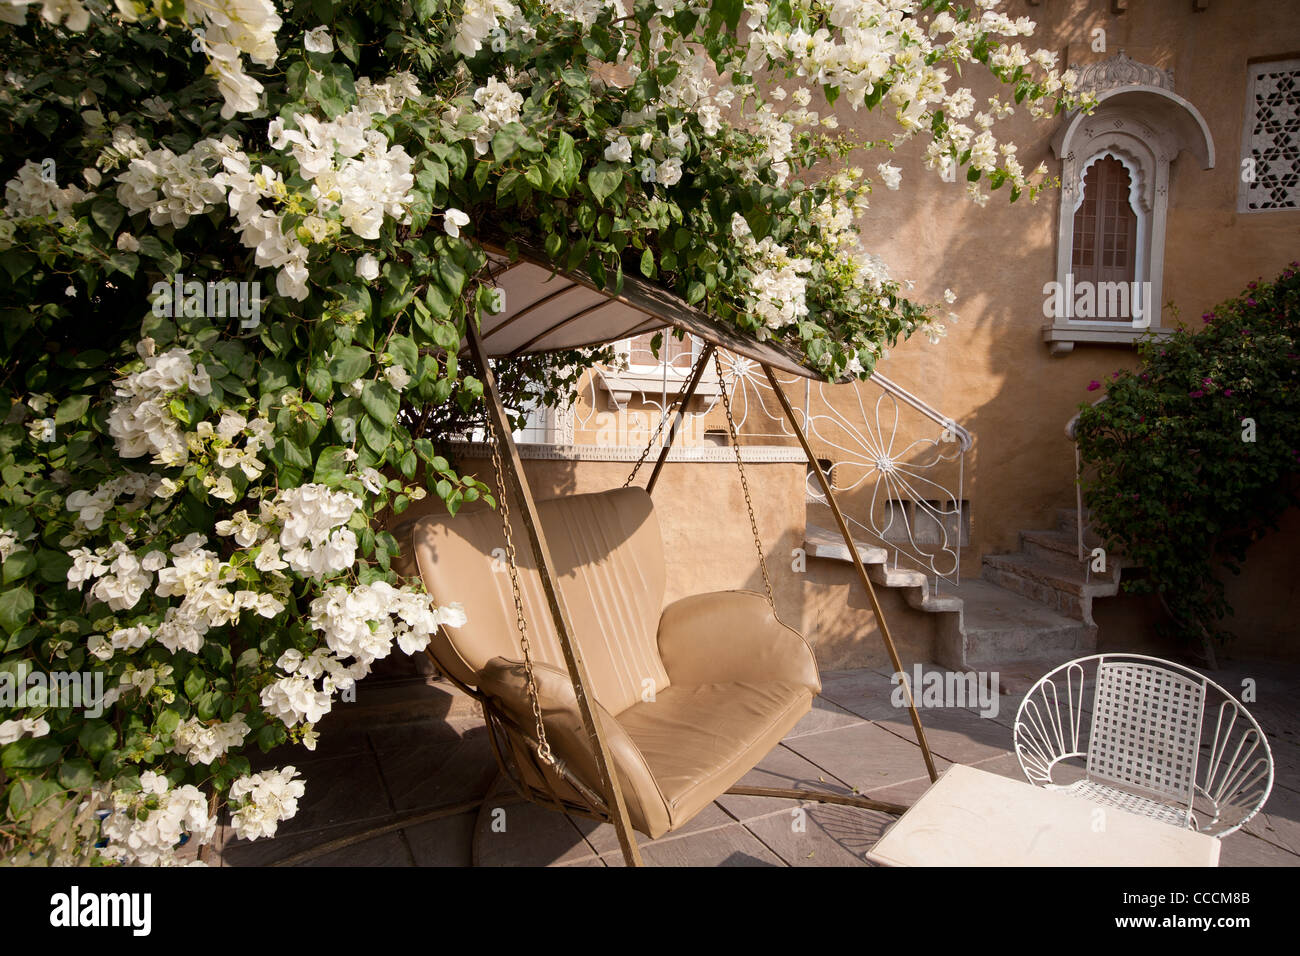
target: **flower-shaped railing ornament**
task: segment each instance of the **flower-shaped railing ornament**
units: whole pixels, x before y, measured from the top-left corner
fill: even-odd
[[[1092,655],[1056,667],[1031,688],[1022,701],[1013,730],[1015,750],[1027,780],[1037,786],[1062,790],[1107,806],[1223,838],[1241,827],[1263,806],[1272,788],[1273,766],[1270,748],[1258,723],[1232,694],[1202,675],[1179,664],[1141,655]]]
[[[965,516],[963,499],[964,457],[971,444],[969,432],[880,374],[867,382],[831,386],[791,376],[777,376],[818,456],[830,465],[829,478],[854,536],[864,543],[887,548],[895,566],[906,565],[936,578],[958,579]],[[578,429],[591,428],[606,412],[598,392],[604,390],[624,413],[625,444],[663,443],[667,429],[654,431],[689,378],[700,343],[676,343],[666,335],[658,358],[641,339],[624,346],[618,366],[589,375],[577,420]],[[721,355],[722,379],[718,381],[711,364],[705,371],[696,400],[687,411],[687,434],[695,434],[716,406],[719,389],[726,389],[742,441],[791,445],[796,438],[781,413],[763,368],[756,361],[724,351]],[[806,498],[813,508],[826,505],[819,485],[810,471]],[[814,513],[809,521],[830,520]]]

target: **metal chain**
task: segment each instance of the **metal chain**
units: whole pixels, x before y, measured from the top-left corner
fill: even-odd
[[[522,602],[507,494],[504,483],[503,469],[496,432],[485,415],[485,434],[495,472],[499,506],[506,547],[507,566],[510,577],[517,622],[524,659],[528,692],[537,733],[537,756],[548,767],[556,763],[545,732],[535,680],[527,623]]]
[[[624,483],[623,488],[630,487],[640,469],[645,462],[651,449],[662,432],[670,417],[667,407],[657,427],[642,451],[631,472]],[[677,400],[680,396],[680,390],[675,397],[672,406],[674,410],[679,406]],[[696,367],[692,366],[687,382],[694,378]],[[699,361],[703,361],[706,356],[701,354]]]
[[[758,556],[768,600],[774,614],[776,610],[773,589],[759,533],[747,479],[742,460],[741,447],[722,368],[719,352],[715,351],[713,356],[717,375],[721,386],[720,390],[743,492],[754,542]]]

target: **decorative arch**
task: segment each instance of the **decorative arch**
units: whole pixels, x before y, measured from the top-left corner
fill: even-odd
[[[1171,163],[1186,150],[1203,169],[1212,169],[1215,161],[1214,143],[1202,115],[1190,102],[1172,91],[1172,76],[1155,68],[1135,62],[1121,55],[1084,73],[1093,87],[1112,81],[1121,85],[1098,90],[1098,105],[1093,113],[1071,115],[1052,140],[1053,151],[1061,161],[1062,194],[1058,230],[1057,281],[1065,285],[1071,269],[1075,212],[1081,203],[1084,177],[1088,168],[1102,156],[1112,155],[1126,166],[1133,180],[1131,201],[1139,219],[1137,281],[1150,283],[1150,328],[1158,334],[1168,334],[1160,326],[1164,247]],[[1057,318],[1043,333],[1054,354],[1065,354],[1078,342],[1117,343],[1134,342],[1148,331],[1145,326],[1116,328],[1114,324]]]

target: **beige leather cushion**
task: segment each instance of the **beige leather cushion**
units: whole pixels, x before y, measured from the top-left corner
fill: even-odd
[[[654,838],[682,825],[728,789],[770,751],[811,707],[812,693],[798,681],[726,682],[692,686],[672,685],[653,700],[635,705],[616,718],[596,703],[595,707],[634,829]],[[601,789],[591,746],[581,720],[574,692],[566,674],[549,664],[534,667],[538,698],[549,743],[583,784],[598,794]],[[498,701],[517,723],[531,731],[534,726],[522,663],[495,658],[481,672],[481,689]],[[558,795],[565,796],[568,788],[553,780]],[[530,784],[539,784],[535,774],[524,773]]]
[[[662,539],[649,496],[641,489],[631,488],[539,502],[538,509],[573,627],[591,679],[593,696],[614,716],[640,699],[647,679],[661,692],[670,682],[657,651],[656,631],[666,586]],[[510,580],[503,563],[491,556],[505,554],[499,514],[487,509],[455,516],[432,516],[419,520],[413,532],[416,560],[426,586],[438,603],[460,601],[466,609],[467,625],[436,636],[430,646],[439,664],[463,682],[477,686],[481,669],[491,658],[521,659]],[[534,659],[564,668],[564,661],[517,506],[512,509],[513,538],[518,552],[519,577]]]
[[[811,708],[812,695],[807,687],[792,681],[712,683],[691,686],[674,684],[653,701],[636,704],[617,718],[638,751],[665,800],[670,830],[682,825],[724,792],[758,763]]]
[[[660,656],[673,684],[697,684],[723,681],[758,682],[774,680],[791,681],[806,687],[814,697],[821,688],[814,652],[802,634],[778,620],[764,596],[755,592],[738,590],[698,594],[683,598],[665,608],[660,619],[658,637]]]

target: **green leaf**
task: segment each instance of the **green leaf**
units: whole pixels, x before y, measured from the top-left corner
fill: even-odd
[[[258,746],[265,754],[287,740],[287,731],[283,724],[276,721],[267,724],[259,730],[256,738]]]
[[[395,422],[400,405],[400,397],[396,390],[386,381],[369,381],[364,384],[361,400],[368,414],[382,424],[391,428]]]
[[[607,162],[601,162],[589,172],[587,178],[588,183],[596,199],[603,204],[608,197],[613,194],[625,177],[622,169]]]
[[[91,216],[93,220],[104,232],[109,238],[113,238],[125,214],[124,208],[112,196],[104,195],[95,200],[91,208]]]
[[[68,398],[61,402],[54,416],[56,425],[63,425],[77,421],[84,416],[89,406],[90,398],[88,394],[83,393]]]
[[[331,374],[325,367],[316,366],[308,370],[306,377],[306,383],[308,388],[315,397],[327,402],[333,393],[333,380]]]
[[[62,753],[62,746],[48,736],[39,738],[25,737],[6,746],[3,750],[2,764],[5,770],[22,769],[34,769],[49,765],[58,760]]]
[[[79,790],[90,786],[94,779],[94,768],[90,761],[83,758],[75,758],[61,762],[58,772],[59,783],[68,790]]]
[[[332,486],[343,480],[347,473],[346,449],[342,446],[329,446],[322,451],[317,459],[315,467],[314,480],[321,483]]]
[[[358,346],[350,345],[340,349],[329,363],[329,372],[334,381],[342,383],[350,383],[361,377],[371,368],[371,352]]]
[[[0,595],[0,624],[7,633],[11,634],[27,623],[33,612],[35,606],[34,595],[25,587],[18,587],[6,591]]]
[[[3,583],[7,585],[28,575],[37,567],[36,557],[29,550],[23,549],[13,553],[3,563]]]
[[[413,371],[417,368],[419,361],[419,353],[415,342],[408,336],[396,334],[389,339],[387,350],[397,361],[409,371]]]
[[[155,730],[160,733],[167,734],[173,733],[179,725],[180,721],[180,714],[176,711],[172,709],[166,709],[160,714],[155,722]]]
[[[445,256],[439,260],[439,272],[452,298],[459,297],[464,287],[467,277],[465,270],[449,257]]]
[[[98,761],[118,742],[118,731],[106,721],[96,719],[86,723],[80,733],[78,739],[79,744],[92,760]]]
[[[383,428],[371,415],[362,415],[358,425],[358,430],[365,444],[377,454],[383,455],[388,447],[389,428]]]

